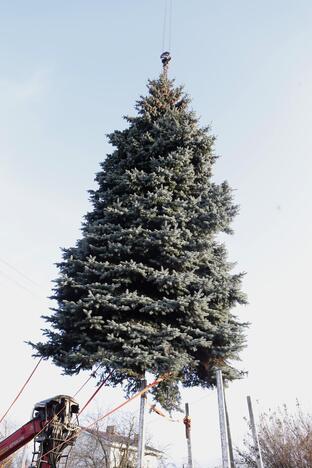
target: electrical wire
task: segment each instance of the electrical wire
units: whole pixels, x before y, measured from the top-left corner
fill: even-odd
[[[40,295],[30,289],[22,284],[18,281],[14,279],[9,275],[1,270],[0,269],[0,274],[8,280],[12,282],[20,288],[23,289],[29,293],[37,298],[38,298],[42,299]]]
[[[0,262],[10,268],[22,277],[34,285],[40,288],[42,287],[42,286],[27,275],[21,271],[13,265],[7,261],[2,258],[0,258]]]

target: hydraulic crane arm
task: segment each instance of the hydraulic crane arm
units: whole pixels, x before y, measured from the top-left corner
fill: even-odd
[[[78,414],[79,406],[73,398],[65,395],[61,395],[35,404],[33,419],[24,425],[8,437],[0,442],[0,463],[34,438],[35,444],[31,468],[55,468],[61,457],[66,457],[66,455],[61,455],[65,448],[73,444],[77,436],[78,426],[78,422],[72,422],[73,416]]]
[[[0,461],[2,461],[9,456],[32,440],[43,428],[43,422],[39,418],[35,418],[30,421],[24,425],[4,440],[0,442]]]

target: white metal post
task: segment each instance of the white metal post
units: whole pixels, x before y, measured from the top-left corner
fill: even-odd
[[[145,415],[146,399],[146,395],[145,392],[142,396],[141,394],[140,403],[139,425],[138,444],[138,451],[137,464],[137,468],[143,468],[144,457],[145,447]],[[144,379],[141,384],[141,388],[142,390],[146,387],[147,383],[148,382]]]
[[[191,422],[189,412],[189,405],[187,402],[185,405],[185,417],[184,421],[186,434],[187,445],[188,453],[188,463],[187,468],[193,468],[192,452],[191,439]]]
[[[226,399],[225,390],[224,391],[224,399],[225,405],[226,423],[227,427],[228,443],[229,448],[230,464],[231,468],[235,468],[235,464],[233,447],[231,433],[229,416],[228,412]]]
[[[221,369],[216,371],[218,400],[219,412],[220,435],[221,437],[222,459],[222,464],[223,468],[231,468],[230,461],[229,447],[228,440],[228,435],[226,421],[226,416],[224,394],[222,373]]]
[[[264,468],[262,457],[261,450],[259,442],[257,430],[254,417],[252,405],[251,398],[250,396],[247,396],[247,401],[250,420],[250,424],[251,426],[253,439],[256,452],[256,460],[257,468]]]

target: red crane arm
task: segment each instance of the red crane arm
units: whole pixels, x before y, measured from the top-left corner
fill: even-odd
[[[9,456],[25,445],[30,441],[42,430],[44,423],[40,418],[35,418],[24,425],[4,440],[0,442],[0,461],[2,461]]]
[[[68,457],[68,452],[64,454],[64,450],[69,446],[73,445],[78,433],[78,423],[77,416],[79,411],[79,407],[76,401],[72,398],[66,395],[60,395],[37,403],[34,408],[34,418],[5,439],[0,442],[0,462],[7,458],[34,438],[34,448],[32,462],[31,466],[38,468],[56,468],[60,459]],[[77,421],[72,421],[74,416]]]

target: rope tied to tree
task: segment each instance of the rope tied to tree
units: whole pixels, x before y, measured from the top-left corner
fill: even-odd
[[[24,390],[36,371],[43,359],[43,357],[41,357],[39,361],[37,363],[29,376],[19,391],[7,410],[0,419],[0,425],[19,398]]]
[[[97,394],[101,389],[102,387],[106,385],[107,381],[109,380],[112,375],[114,371],[111,371],[107,376],[101,383],[88,400],[83,407],[79,412],[78,416],[82,415],[81,414],[86,408]],[[92,377],[92,374],[91,375]]]

